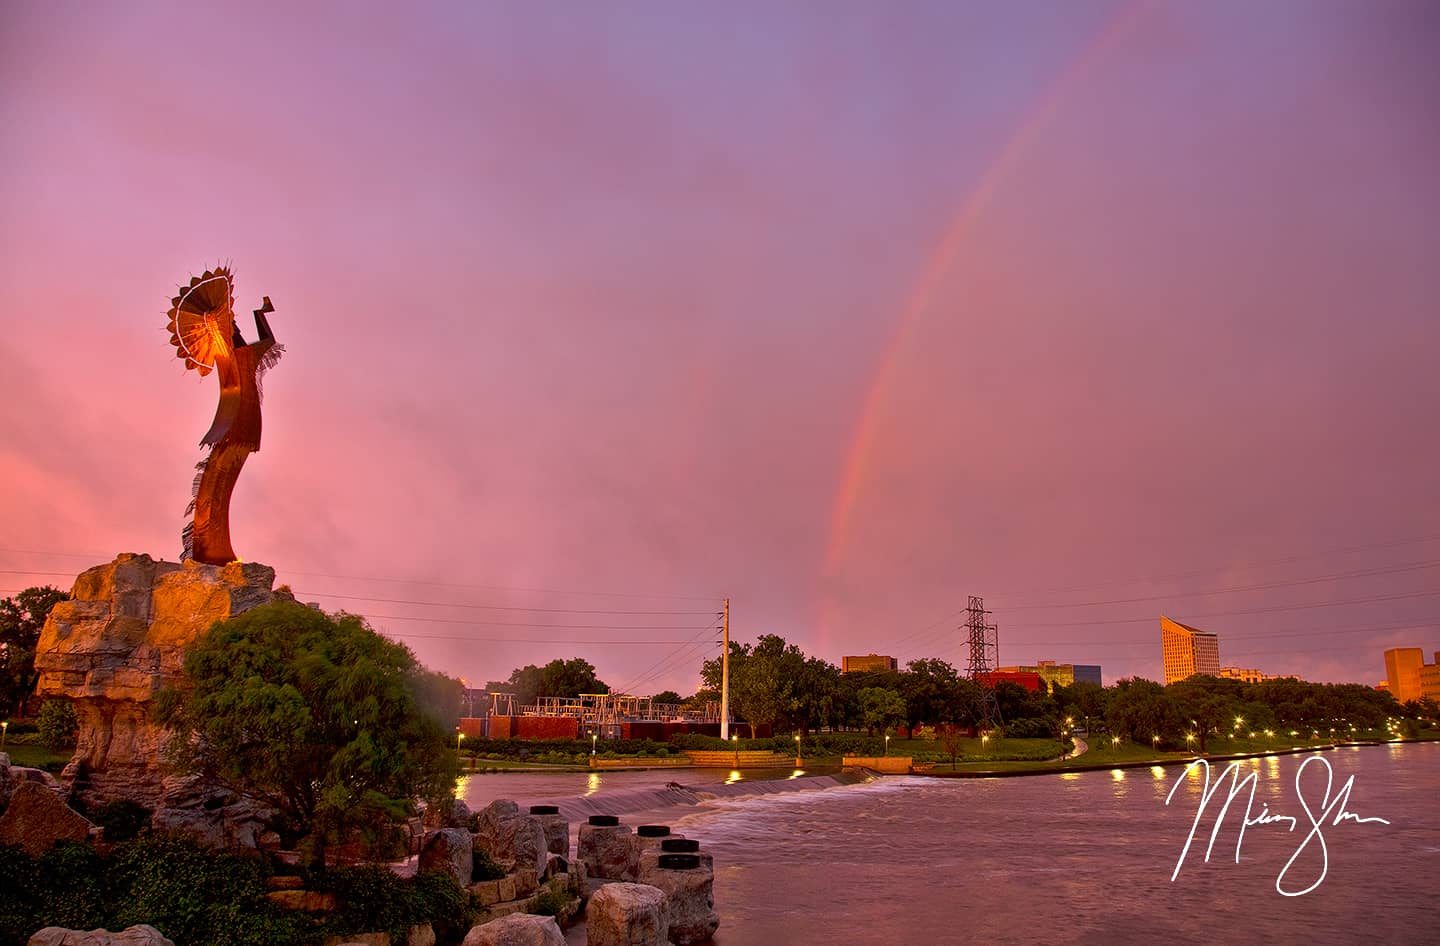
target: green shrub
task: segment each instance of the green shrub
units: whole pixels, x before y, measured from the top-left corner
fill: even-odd
[[[71,748],[76,745],[78,730],[78,722],[73,707],[69,701],[64,699],[49,699],[43,703],[38,719],[38,730],[42,743],[53,749]]]
[[[552,880],[547,884],[545,889],[536,899],[533,906],[529,912],[533,914],[558,917],[563,914],[571,899],[558,880]]]
[[[127,799],[109,802],[89,815],[91,821],[103,828],[105,840],[109,842],[120,842],[133,840],[149,828],[152,813],[142,805]]]
[[[366,932],[402,933],[410,924],[411,910],[403,889],[403,881],[386,867],[375,865],[336,868],[315,874],[311,881],[315,888],[336,894],[337,908],[327,923],[328,931],[339,935]]]
[[[24,944],[31,934],[45,925],[39,897],[42,877],[35,859],[16,846],[4,845],[0,847],[0,944]]]
[[[142,922],[154,926],[173,941],[186,943],[231,944],[245,942],[234,938],[227,924],[234,913],[226,906],[238,905],[258,913],[270,913],[271,904],[265,900],[264,870],[259,860],[202,849],[193,839],[175,836],[156,836],[118,846],[109,866],[106,887],[126,892],[118,902],[110,929],[123,929]]]
[[[111,893],[104,882],[104,864],[97,852],[87,843],[63,841],[37,859],[36,869],[41,879],[39,903],[46,924],[81,930],[89,930],[103,925],[112,910],[106,894]]]
[[[488,852],[482,848],[477,847],[474,851],[472,876],[475,881],[479,881],[499,879],[507,875],[505,870],[495,863]]]
[[[264,897],[266,868],[261,859],[205,850],[188,838],[156,836],[118,844],[110,856],[103,856],[86,844],[63,843],[37,859],[14,847],[0,847],[0,946],[25,943],[35,930],[52,925],[78,929],[119,929],[146,922],[177,943],[210,946],[318,946],[326,936],[382,931],[401,936],[409,927],[430,921],[443,942],[458,941],[475,919],[464,892],[445,873],[429,872],[404,880],[380,865],[316,871],[306,877],[308,889],[335,893],[338,909],[328,917],[285,910]]]

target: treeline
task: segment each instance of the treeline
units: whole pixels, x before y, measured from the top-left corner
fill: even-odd
[[[800,648],[775,635],[764,635],[753,645],[730,643],[730,695],[732,716],[749,724],[805,734],[814,729],[880,731],[901,725],[913,728],[928,724],[974,725],[980,721],[980,688],[947,662],[933,658],[911,660],[903,670],[846,673],[822,658],[806,656]],[[1043,720],[1058,713],[1051,698],[1011,685],[996,689],[1005,720]],[[706,689],[691,699],[718,699],[722,672],[720,657],[703,662],[701,674]],[[1055,727],[1047,725],[1032,733],[1014,733],[1018,735],[1052,735]]]
[[[1058,736],[1066,729],[1087,727],[1142,742],[1187,746],[1228,732],[1320,735],[1328,737],[1383,729],[1392,720],[1440,717],[1433,702],[1399,705],[1391,694],[1358,684],[1319,684],[1291,678],[1254,684],[1199,675],[1169,686],[1138,678],[1126,678],[1106,688],[1086,681],[1048,687],[1035,694],[1012,682],[999,682],[994,691],[1007,734],[1018,737]],[[982,721],[980,688],[943,660],[928,658],[910,661],[903,669],[842,674],[838,667],[774,635],[765,635],[753,645],[730,643],[730,692],[732,717],[757,726],[769,724],[778,732],[807,733],[814,729],[880,731],[896,726],[977,725]],[[722,669],[719,657],[704,662],[700,673],[706,688],[691,700],[718,699]]]

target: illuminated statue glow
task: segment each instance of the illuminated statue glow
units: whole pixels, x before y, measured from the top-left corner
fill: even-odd
[[[183,536],[182,558],[220,566],[236,560],[229,536],[229,502],[242,467],[249,454],[261,449],[262,375],[279,360],[285,348],[276,343],[265,314],[274,310],[267,295],[254,314],[258,340],[247,344],[236,325],[233,312],[233,274],[224,266],[192,278],[171,301],[168,327],[177,358],[203,377],[215,370],[220,384],[220,396],[214,421],[200,444],[210,450],[197,466]]]

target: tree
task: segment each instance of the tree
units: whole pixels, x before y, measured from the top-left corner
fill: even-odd
[[[737,674],[733,663],[731,670],[731,694],[738,698],[738,704],[751,731],[751,739],[755,738],[757,726],[775,724],[789,707],[793,682],[804,664],[804,656],[795,645],[787,645],[783,639],[775,635],[761,635]]]
[[[0,599],[0,709],[6,717],[23,714],[27,700],[33,692],[37,678],[34,663],[36,645],[45,621],[54,605],[68,599],[68,594],[50,586],[38,586],[22,590],[13,597]]]
[[[682,702],[682,698],[677,692],[667,690],[652,695],[651,699],[653,704],[674,704],[678,705]]]
[[[954,667],[945,661],[933,658],[911,660],[901,678],[900,691],[906,702],[907,723],[912,729],[923,723],[955,722],[959,713],[959,677]]]
[[[274,811],[275,827],[286,841],[300,841],[312,864],[323,864],[325,845],[358,832],[371,841],[384,836],[412,811],[415,797],[438,803],[453,793],[455,760],[450,748],[448,723],[459,700],[460,683],[423,670],[407,647],[375,634],[360,617],[341,613],[333,617],[301,605],[281,602],[262,606],[215,625],[185,655],[183,681],[161,693],[156,709],[174,733],[166,752],[173,767],[261,802]]]
[[[1168,686],[1165,691],[1173,700],[1183,720],[1189,720],[1194,726],[1199,738],[1199,751],[1206,752],[1207,737],[1210,733],[1228,731],[1234,718],[1243,714],[1239,700],[1240,683],[1234,681],[1198,674]]]
[[[609,686],[596,677],[594,666],[582,658],[566,660],[556,658],[542,667],[528,665],[514,670],[502,688],[514,692],[517,707],[534,705],[540,697],[575,697],[581,694],[609,693]]]
[[[836,666],[820,658],[811,657],[804,659],[798,670],[797,676],[791,681],[786,715],[793,728],[797,729],[802,737],[808,734],[810,729],[834,719],[840,688],[840,671]]]
[[[876,729],[884,730],[904,720],[906,715],[906,705],[902,696],[896,691],[879,687],[867,687],[858,691],[856,698],[861,722],[872,736]]]
[[[947,726],[941,731],[940,738],[941,744],[945,752],[950,756],[953,770],[957,763],[964,734],[957,726]]]
[[[1182,717],[1175,701],[1159,683],[1139,678],[1126,678],[1117,682],[1107,708],[1106,721],[1112,732],[1125,735],[1138,742],[1150,742],[1156,737],[1169,740],[1181,731]]]

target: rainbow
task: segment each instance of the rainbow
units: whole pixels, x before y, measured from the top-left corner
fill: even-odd
[[[896,370],[897,359],[918,319],[927,309],[934,294],[975,223],[1014,165],[1029,149],[1094,68],[1131,35],[1148,10],[1148,4],[1140,1],[1121,8],[1099,33],[1043,93],[965,197],[905,303],[884,346],[856,422],[830,516],[829,538],[821,574],[827,578],[836,572],[845,551],[854,514],[870,472],[880,410]],[[827,636],[824,620],[818,622],[822,640]]]

